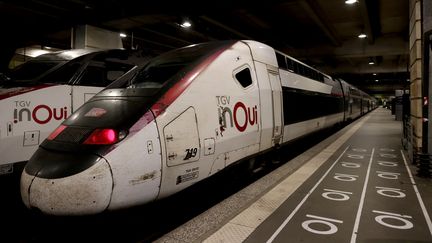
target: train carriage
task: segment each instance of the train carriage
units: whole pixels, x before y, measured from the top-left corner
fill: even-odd
[[[119,77],[146,59],[135,53],[118,49],[75,49],[55,52],[41,55],[30,60],[0,77],[0,133],[0,175],[14,173],[14,166],[17,173],[21,173],[20,169],[36,150],[41,142],[65,119],[93,96]]]
[[[37,208],[47,214],[90,214],[142,204],[172,195],[212,175],[237,162],[274,149],[296,138],[344,121],[347,117],[345,108],[350,104],[345,93],[345,89],[341,82],[260,42],[246,40],[214,42],[193,45],[168,52],[153,59],[144,66],[134,69],[96,95],[68,118],[44,141],[28,163],[21,177],[21,192],[24,204],[31,208]],[[352,99],[351,105],[357,108],[357,99]]]

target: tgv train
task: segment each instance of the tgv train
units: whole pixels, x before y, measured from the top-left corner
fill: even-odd
[[[271,150],[299,137],[350,119],[355,119],[375,107],[374,99],[344,81],[337,80],[266,45],[255,41],[245,40],[202,43],[170,51],[151,60],[142,67],[133,69],[99,93],[75,112],[47,137],[26,165],[21,177],[21,193],[24,204],[30,208],[36,208],[47,214],[62,215],[91,214],[143,204],[166,197],[182,190],[212,175],[237,162]]]
[[[13,172],[14,165],[19,165],[28,160],[38,147],[41,142],[66,118],[94,95],[100,91],[113,81],[137,65],[143,59],[136,54],[125,50],[116,49],[106,50],[76,49],[51,53],[38,56],[19,66],[9,73],[1,75],[0,85],[0,175]]]

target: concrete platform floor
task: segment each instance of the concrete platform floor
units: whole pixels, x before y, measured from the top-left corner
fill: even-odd
[[[416,167],[411,164],[401,142],[402,127],[400,121],[395,121],[389,110],[379,108],[349,125],[317,145],[291,160],[269,174],[157,240],[157,242],[377,242],[432,242],[432,226],[430,213],[432,209],[432,179],[416,177]]]

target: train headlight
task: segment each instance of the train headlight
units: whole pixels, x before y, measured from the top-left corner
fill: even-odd
[[[116,143],[120,141],[125,138],[127,134],[126,131],[117,131],[116,129],[106,128],[104,129],[95,129],[90,135],[83,143],[84,144],[108,145]]]

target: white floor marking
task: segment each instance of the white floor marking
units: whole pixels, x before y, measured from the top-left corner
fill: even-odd
[[[371,116],[367,115],[332,143],[324,149],[296,171],[281,182],[263,196],[216,231],[203,241],[203,243],[223,242],[238,243],[242,242],[268,217],[294,193],[298,187],[299,187],[347,141]],[[243,232],[240,234],[237,232]]]
[[[364,203],[366,191],[370,173],[370,171],[375,150],[373,147],[372,151],[368,167],[364,184],[362,192],[359,206],[356,217],[355,221],[352,235],[351,239],[351,243],[356,243],[357,233],[359,226],[361,215]]]
[[[288,223],[292,218],[305,202],[308,198],[319,185],[329,173],[346,152],[349,147],[348,145],[341,154],[326,172],[315,185],[307,194],[303,199],[291,213],[278,228],[273,234],[267,241],[267,243],[271,243]]]
[[[432,223],[426,208],[424,204],[420,194],[418,190],[415,182],[411,172],[408,166],[406,159],[402,150],[400,150],[402,157],[404,161],[405,166],[407,170],[412,184],[421,208],[426,221],[431,235],[432,237]]]

